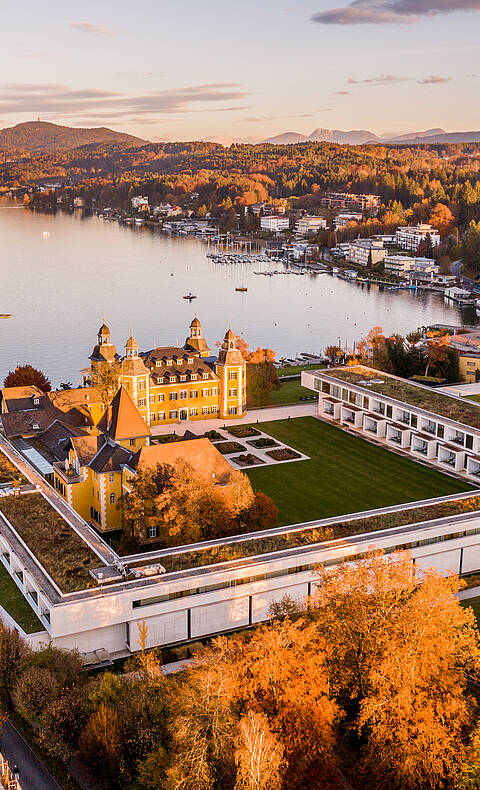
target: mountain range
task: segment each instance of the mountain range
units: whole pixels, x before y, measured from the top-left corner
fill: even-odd
[[[21,124],[0,130],[0,150],[19,150],[31,153],[40,153],[52,151],[68,150],[90,144],[113,143],[119,143],[129,147],[134,147],[144,144],[144,140],[125,133],[117,132],[105,127],[89,128],[74,128],[41,121],[19,123]]]
[[[310,142],[329,142],[339,144],[357,145],[370,144],[391,144],[395,143],[402,144],[441,143],[457,143],[480,142],[480,131],[454,132],[447,132],[441,128],[437,128],[389,137],[380,137],[367,130],[354,130],[346,131],[317,128],[308,136],[295,132],[288,132],[268,138],[262,142],[270,144],[283,145]]]

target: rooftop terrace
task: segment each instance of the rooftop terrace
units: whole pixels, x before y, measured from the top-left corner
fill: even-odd
[[[387,397],[406,403],[417,408],[432,412],[438,415],[480,430],[480,408],[473,403],[439,392],[419,384],[415,384],[377,370],[361,366],[350,367],[334,368],[319,372],[333,378],[362,387],[371,392],[376,392]]]

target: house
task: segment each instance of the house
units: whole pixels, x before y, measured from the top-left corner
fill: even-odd
[[[321,205],[325,206],[329,208],[345,209],[363,212],[376,213],[381,205],[381,200],[380,196],[371,194],[358,194],[338,192],[328,192],[321,200]]]
[[[149,202],[148,197],[138,196],[134,196],[136,197],[131,198],[131,205],[134,210],[141,211],[148,211],[149,207]]]
[[[405,276],[406,273],[414,271],[432,274],[432,277],[427,279],[433,279],[433,274],[439,273],[439,266],[434,259],[423,257],[417,257],[397,254],[395,255],[386,255],[384,261],[385,273],[400,277]]]

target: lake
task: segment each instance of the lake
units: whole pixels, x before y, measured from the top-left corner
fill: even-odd
[[[7,199],[0,200],[0,258],[1,264],[0,313],[13,313],[13,318],[0,321],[0,380],[18,364],[29,363],[43,370],[55,387],[62,381],[81,382],[80,369],[86,366],[104,315],[120,354],[132,327],[141,349],[184,342],[191,319],[197,311],[211,349],[222,338],[229,324],[253,346],[272,347],[279,356],[293,357],[302,352],[317,353],[331,343],[352,344],[378,324],[387,333],[405,333],[423,325],[440,322],[457,325],[478,322],[473,309],[449,305],[438,295],[391,291],[349,283],[326,274],[255,276],[256,271],[289,270],[285,264],[277,262],[219,265],[207,258],[208,245],[194,238],[166,236],[155,228],[120,225],[75,211],[74,215],[58,212],[55,216],[32,212]],[[191,304],[181,297],[190,291],[198,296]],[[249,288],[247,293],[234,291],[239,286]]]

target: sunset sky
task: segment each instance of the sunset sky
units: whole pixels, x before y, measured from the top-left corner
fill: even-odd
[[[216,0],[144,0],[140,5],[129,2],[51,0],[47,3],[10,4],[2,19],[0,58],[0,127],[36,118],[74,126],[105,125],[150,139],[261,138],[286,131],[311,132],[314,128],[367,129],[380,134],[418,130],[440,126],[448,131],[480,129],[479,93],[480,73],[478,34],[480,27],[480,0],[282,0],[244,0],[240,3]]]

